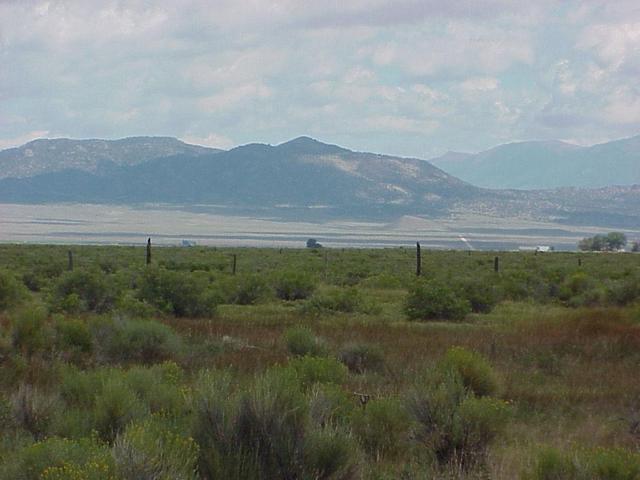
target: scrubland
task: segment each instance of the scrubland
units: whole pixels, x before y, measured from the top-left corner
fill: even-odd
[[[640,254],[458,252],[423,250],[422,276],[415,278],[415,251],[403,248],[381,250],[153,248],[149,266],[142,247],[0,245],[0,479],[422,479],[427,478],[640,479]],[[499,256],[499,272],[494,271],[495,256]]]

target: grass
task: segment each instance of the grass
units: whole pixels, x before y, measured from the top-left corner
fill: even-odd
[[[192,278],[199,295],[170,288],[159,282],[146,306],[120,310],[119,305],[140,298],[145,249],[128,247],[73,247],[76,271],[87,271],[98,286],[103,275],[116,296],[99,308],[76,308],[56,294],[65,278],[67,247],[2,245],[0,263],[22,294],[10,297],[0,314],[0,460],[0,472],[10,471],[10,462],[23,461],[44,442],[57,452],[48,456],[78,469],[88,468],[77,454],[87,448],[86,460],[100,452],[100,462],[117,472],[140,472],[155,468],[153,452],[154,428],[160,429],[167,443],[188,445],[183,453],[156,468],[198,477],[195,464],[247,478],[259,478],[261,468],[275,469],[269,454],[258,461],[220,445],[207,447],[207,458],[194,459],[201,446],[193,443],[195,410],[204,371],[228,375],[227,417],[273,429],[272,447],[296,466],[291,472],[318,477],[331,470],[335,478],[445,478],[530,478],[547,463],[578,462],[584,452],[597,451],[600,464],[588,468],[628,468],[640,446],[640,383],[637,379],[640,356],[640,300],[629,286],[640,277],[640,255],[579,253],[583,267],[577,265],[578,254],[500,253],[502,272],[493,273],[493,253],[429,252],[424,255],[424,275],[464,296],[468,278],[490,284],[499,303],[485,313],[470,313],[454,322],[439,318],[409,322],[405,304],[413,282],[413,251],[403,249],[332,251],[326,270],[323,251],[299,250],[180,248],[154,248],[154,262],[169,272],[170,287],[183,278]],[[436,461],[431,449],[418,441],[407,401],[418,379],[452,361],[463,374],[485,376],[488,387],[475,393],[491,395],[456,406],[479,430],[467,430],[488,439],[486,445],[457,439],[461,445],[474,445],[473,461]],[[237,254],[239,271],[265,286],[250,304],[225,303],[225,285],[232,283],[230,257]],[[274,280],[295,270],[295,282],[314,287],[308,298],[280,299],[272,289]],[[292,425],[276,424],[278,410],[269,401],[271,394],[293,399],[301,412]],[[286,334],[298,330],[314,341],[320,338],[322,348],[292,353]],[[504,403],[511,412],[501,431],[493,431],[482,424]],[[261,440],[232,423],[222,429],[244,446]],[[74,391],[91,398],[67,400],[68,383],[78,382]],[[216,310],[192,308],[188,302],[214,301]],[[69,368],[87,375],[98,383],[83,386],[80,373],[70,377]],[[123,398],[135,407],[131,418],[121,412]],[[161,371],[175,380],[148,381]],[[61,434],[74,444],[64,448],[56,443]],[[44,419],[35,425],[24,421],[29,415]],[[122,463],[131,456],[141,459],[139,463]],[[338,360],[353,363],[349,372]],[[166,298],[181,309],[168,308]],[[49,472],[62,472],[60,463]],[[135,318],[138,311],[151,318]],[[92,424],[99,437],[90,436]],[[129,386],[137,377],[140,387]],[[115,346],[105,355],[105,345]]]

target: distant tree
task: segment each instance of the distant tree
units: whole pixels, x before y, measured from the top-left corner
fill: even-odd
[[[317,242],[317,240],[313,238],[309,238],[306,243],[307,248],[321,248],[322,246],[321,244]]]
[[[640,241],[637,241],[633,242],[631,249],[632,252],[640,252]]]
[[[580,250],[587,251],[608,251],[622,249],[627,243],[626,234],[619,232],[612,232],[607,235],[596,235],[593,237],[583,239],[579,242],[578,247]]]
[[[627,239],[625,234],[620,232],[612,232],[607,235],[607,240],[608,246],[610,250],[616,250],[624,248],[627,243]]]

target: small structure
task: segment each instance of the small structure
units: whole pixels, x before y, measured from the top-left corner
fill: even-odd
[[[306,243],[307,248],[321,248],[322,246],[322,244],[318,243],[316,239],[312,238],[309,238]]]
[[[196,242],[191,240],[186,240],[186,239],[181,242],[182,247],[192,247],[196,246]]]

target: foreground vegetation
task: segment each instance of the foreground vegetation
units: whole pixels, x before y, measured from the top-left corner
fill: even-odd
[[[0,246],[0,479],[374,479],[417,478],[640,479],[640,256],[632,254],[500,253],[497,272],[494,252],[423,252],[422,278],[415,278],[414,252],[408,248],[383,250],[154,248],[150,265],[145,265],[145,249],[130,247],[73,247],[71,260],[65,246]]]

